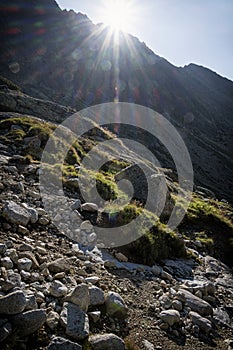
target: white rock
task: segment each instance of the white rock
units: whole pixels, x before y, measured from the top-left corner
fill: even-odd
[[[30,271],[30,270],[32,266],[32,260],[31,260],[27,258],[22,258],[18,260],[18,266],[19,270]]]
[[[7,268],[5,269],[9,269],[8,270],[13,268],[13,263],[10,257],[3,257],[2,259],[1,257],[0,264],[1,266]]]
[[[54,280],[51,284],[49,288],[49,291],[51,295],[58,298],[63,297],[67,294],[68,290],[66,286],[61,282],[57,280]]]
[[[98,205],[97,205],[94,203],[85,203],[83,204],[82,204],[81,208],[83,211],[94,212],[98,211]]]
[[[86,284],[83,283],[78,285],[66,296],[65,301],[67,301],[79,306],[82,311],[86,312],[89,306],[90,302],[89,289],[87,284]]]

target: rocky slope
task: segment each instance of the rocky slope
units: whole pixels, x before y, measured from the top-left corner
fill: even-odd
[[[30,1],[20,0],[11,2],[3,0],[0,7],[1,44],[0,51],[0,74],[21,85],[26,93],[35,97],[49,100],[69,106],[78,110],[94,104],[112,101],[116,98],[121,101],[137,103],[151,108],[161,113],[173,123],[184,139],[190,152],[194,167],[196,184],[209,188],[214,191],[219,199],[223,197],[232,202],[232,148],[233,83],[206,68],[191,64],[183,68],[176,67],[154,53],[136,38],[122,33],[117,37],[106,28],[100,25],[94,25],[85,15],[60,10],[55,1]],[[162,146],[139,131],[137,137],[142,138],[145,143],[149,144],[163,166],[173,166]],[[122,135],[129,133],[126,128],[121,128]]]
[[[20,113],[9,112],[9,99],[1,99],[0,128],[0,269],[0,343],[2,349],[37,349],[60,350],[64,349],[91,350],[146,350],[211,349],[230,350],[233,346],[233,308],[232,243],[233,233],[231,220],[232,208],[227,203],[216,200],[199,191],[195,193],[186,216],[176,232],[168,236],[163,227],[178,191],[174,173],[164,170],[169,184],[168,212],[163,213],[160,224],[154,222],[153,230],[144,234],[142,240],[131,245],[108,250],[102,248],[95,231],[98,225],[105,225],[104,209],[93,203],[85,203],[77,189],[77,167],[85,155],[99,140],[108,139],[114,135],[96,126],[92,134],[82,136],[71,149],[64,164],[63,179],[65,195],[72,210],[70,217],[61,218],[64,224],[81,217],[81,225],[76,221],[79,237],[67,237],[58,230],[43,207],[39,181],[41,152],[56,125],[44,121],[44,113],[54,118],[53,113],[65,112],[65,107],[37,100],[24,95],[4,90],[6,95],[29,113],[37,114],[37,118]],[[110,201],[116,195],[123,195],[114,185],[114,174],[120,174],[130,168],[130,156],[127,162],[118,162],[96,174],[100,193]],[[118,215],[118,224],[130,221],[141,209],[139,203],[133,202]],[[57,192],[52,201],[57,205],[59,196]],[[125,153],[133,157],[125,146]],[[155,220],[151,212],[148,219]],[[3,101],[8,101],[5,108]],[[42,118],[38,119],[39,110]]]

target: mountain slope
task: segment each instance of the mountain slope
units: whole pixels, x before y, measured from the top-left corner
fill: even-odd
[[[117,36],[102,25],[94,25],[85,15],[60,10],[55,1],[14,1],[10,3],[5,0],[1,2],[0,25],[1,23],[0,74],[23,86],[25,92],[37,98],[48,99],[78,109],[104,102],[112,101],[117,98],[121,101],[137,103],[151,108],[161,113],[172,122],[182,136],[190,152],[194,167],[196,184],[212,189],[217,196],[232,201],[233,175],[232,151],[233,152],[231,131],[233,127],[233,82],[221,77],[208,69],[192,64],[179,69],[155,54],[135,37],[121,33]],[[152,142],[145,134],[142,138],[145,144],[150,144],[155,155],[160,155],[159,160],[163,166],[172,166],[167,156],[166,152],[162,151],[157,142]],[[122,127],[122,135],[127,132]]]

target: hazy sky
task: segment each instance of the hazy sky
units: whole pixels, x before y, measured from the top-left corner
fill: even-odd
[[[132,13],[129,17],[128,32],[138,37],[140,41],[144,41],[155,53],[165,58],[176,66],[183,66],[192,62],[209,68],[223,76],[233,80],[233,0],[124,0],[131,3]],[[104,9],[109,0],[57,0],[58,3],[62,9],[73,9],[77,12],[81,12],[85,14],[95,23],[99,23],[104,21]]]

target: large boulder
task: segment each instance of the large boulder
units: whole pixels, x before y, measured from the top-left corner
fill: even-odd
[[[27,226],[28,222],[29,223],[31,216],[30,212],[25,208],[20,205],[19,205],[13,201],[8,201],[4,206],[2,214],[5,219],[9,222],[13,224],[19,224],[17,225]]]

